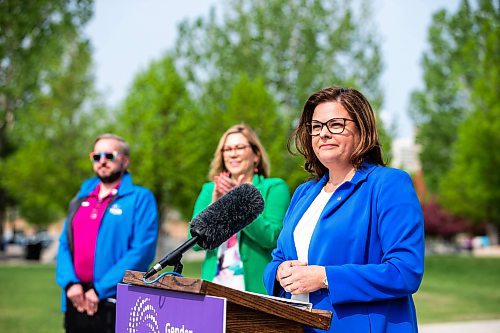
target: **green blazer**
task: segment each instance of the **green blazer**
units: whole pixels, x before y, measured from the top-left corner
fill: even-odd
[[[276,242],[282,227],[283,218],[290,202],[290,194],[288,186],[282,179],[276,178],[265,178],[260,175],[254,175],[252,183],[262,194],[265,204],[264,211],[250,224],[241,231],[238,235],[238,240],[240,255],[243,262],[244,277],[245,287],[247,291],[267,294],[266,290],[263,283],[263,273],[266,266],[272,259],[271,254],[272,250],[276,247]],[[212,199],[212,193],[215,185],[213,181],[204,184],[194,206],[193,219],[211,203]],[[217,268],[217,250],[206,250],[206,255],[202,267],[202,278],[208,281],[212,281],[215,276]],[[202,250],[199,246],[195,246],[193,250]]]

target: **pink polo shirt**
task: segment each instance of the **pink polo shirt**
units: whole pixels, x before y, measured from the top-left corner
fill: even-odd
[[[118,191],[119,184],[104,198],[100,200],[98,196],[101,186],[100,182],[93,191],[89,195],[87,199],[81,203],[81,205],[76,213],[72,223],[74,248],[73,255],[73,260],[75,272],[80,281],[86,283],[93,282],[93,276],[95,252],[96,243],[99,227],[106,209],[112,198]]]

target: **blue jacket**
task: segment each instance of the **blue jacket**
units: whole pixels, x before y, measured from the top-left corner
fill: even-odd
[[[109,205],[104,215],[99,229],[96,243],[94,269],[94,279],[93,284],[100,300],[116,296],[116,286],[122,279],[126,270],[136,270],[143,271],[147,270],[155,255],[158,232],[158,218],[156,201],[151,191],[145,188],[133,184],[131,175],[127,172],[123,178],[117,194]],[[72,256],[72,220],[80,204],[101,181],[95,177],[85,181],[82,185],[79,192],[70,205],[69,212],[59,239],[59,246],[56,267],[56,281],[62,289],[62,311],[66,310],[65,297],[65,290],[68,284],[79,282],[74,270]]]
[[[333,315],[330,331],[336,333],[375,332],[418,332],[416,314],[411,294],[416,292],[421,282],[424,266],[424,243],[423,218],[420,205],[409,176],[404,171],[368,164],[364,164],[356,173],[352,180],[344,183],[337,189],[327,204],[312,235],[307,264],[325,266],[329,287],[309,294],[314,308],[332,311]],[[285,260],[297,260],[293,232],[299,220],[328,180],[328,174],[318,181],[310,181],[299,186],[292,198],[276,248],[273,252],[273,261],[265,268],[264,281],[268,293],[289,298],[290,294],[283,290],[275,278],[278,265]],[[322,332],[310,328],[308,332]]]

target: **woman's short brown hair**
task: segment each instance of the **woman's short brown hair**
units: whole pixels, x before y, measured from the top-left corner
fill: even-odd
[[[252,128],[245,124],[238,124],[229,128],[221,137],[214,153],[214,156],[211,163],[209,174],[209,179],[212,180],[222,172],[227,171],[224,164],[224,160],[222,154],[222,149],[229,134],[241,133],[248,141],[254,154],[258,155],[259,161],[256,166],[257,170],[256,174],[260,174],[267,178],[270,174],[270,163],[267,154],[258,137]]]
[[[328,170],[319,160],[313,150],[311,137],[308,133],[305,125],[311,121],[315,108],[320,104],[328,102],[335,102],[341,104],[353,119],[360,132],[360,141],[358,145],[351,156],[351,163],[355,168],[359,168],[364,161],[384,166],[381,146],[379,142],[378,134],[374,112],[368,100],[357,90],[350,88],[345,88],[333,86],[321,90],[311,95],[305,103],[299,122],[298,126],[291,136],[288,142],[288,148],[291,153],[291,145],[293,141],[298,152],[304,156],[306,160],[304,167],[315,179],[321,178]]]

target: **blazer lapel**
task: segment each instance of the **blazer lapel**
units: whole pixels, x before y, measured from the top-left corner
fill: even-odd
[[[322,189],[327,180],[328,175],[326,173],[319,181],[313,182],[310,188],[305,190],[303,196],[299,200],[295,206],[293,212],[290,217],[292,224],[291,248],[292,252],[293,258],[297,258],[296,248],[293,233],[298,223],[306,211]]]

